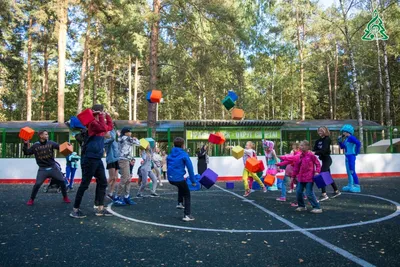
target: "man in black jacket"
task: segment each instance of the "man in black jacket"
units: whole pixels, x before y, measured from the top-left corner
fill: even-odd
[[[24,139],[23,151],[25,155],[34,155],[39,168],[36,179],[36,183],[33,187],[30,199],[26,204],[30,206],[34,204],[34,200],[40,188],[43,183],[47,178],[51,178],[57,180],[61,188],[64,203],[69,203],[71,202],[68,197],[67,194],[66,186],[63,175],[57,166],[54,157],[54,149],[59,150],[59,144],[48,140],[48,132],[45,130],[38,132],[39,137],[39,141],[35,143],[29,148],[29,141]]]

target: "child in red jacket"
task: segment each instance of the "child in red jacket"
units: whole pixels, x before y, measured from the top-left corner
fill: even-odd
[[[294,165],[293,176],[297,176],[298,183],[296,193],[298,203],[298,207],[296,211],[307,211],[304,200],[303,195],[304,189],[306,189],[306,194],[309,201],[313,208],[311,211],[313,213],[322,213],[320,206],[313,191],[313,184],[314,186],[313,177],[320,172],[321,166],[316,156],[309,150],[310,146],[308,141],[305,140],[300,143],[300,149],[302,152],[299,159]]]

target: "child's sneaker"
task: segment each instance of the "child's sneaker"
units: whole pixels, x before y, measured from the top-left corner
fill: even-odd
[[[268,191],[278,191],[278,190],[277,186],[273,185],[274,186],[270,186],[268,189]]]
[[[71,201],[68,197],[67,195],[67,197],[63,197],[63,202],[66,203],[71,203]]]
[[[25,203],[29,206],[32,206],[34,204],[34,200],[33,199],[29,199],[27,203]]]
[[[126,204],[129,205],[135,205],[136,204],[130,197],[129,195],[128,197],[127,197],[123,199]]]
[[[286,198],[284,197],[280,197],[276,199],[277,201],[284,202],[286,201]]]
[[[77,211],[74,211],[74,210],[70,213],[70,217],[75,218],[82,219],[80,218],[84,218],[87,216],[83,214],[79,208]]]
[[[287,193],[293,193],[295,191],[291,189],[287,191],[289,192]]]
[[[104,216],[109,217],[114,215],[110,213],[107,209],[104,208],[101,210],[98,209],[95,214],[95,215],[101,217],[99,216]]]
[[[304,200],[307,200],[308,197],[305,195],[303,197]]]
[[[309,212],[317,214],[322,213],[322,209],[318,209],[314,208]]]
[[[193,216],[189,215],[185,215],[182,220],[186,222],[193,221],[195,220]]]
[[[267,188],[265,186],[262,188],[264,193],[268,192],[267,191]]]
[[[305,207],[299,207],[294,210],[300,212],[302,211],[306,211],[308,209]]]
[[[182,203],[177,203],[179,204],[175,207],[178,209],[184,209],[184,207]]]
[[[323,194],[325,195],[321,195],[318,199],[318,202],[321,202],[329,199],[328,195],[327,194]]]
[[[243,196],[246,197],[248,197],[250,195],[251,191],[252,190],[246,190]]]
[[[250,193],[254,193],[255,191],[256,190],[250,189]]]
[[[107,194],[106,196],[109,200],[114,201],[116,200],[114,196],[111,194]]]
[[[293,202],[289,205],[291,205],[291,207],[298,207],[298,203],[297,202]]]
[[[121,198],[118,197],[114,202],[115,205],[118,206],[125,206],[126,205],[125,201]]]
[[[144,196],[140,193],[139,192],[136,196],[136,198],[143,198]]]
[[[159,197],[160,195],[154,192],[155,193],[151,193],[150,197]]]
[[[336,192],[334,192],[332,196],[331,197],[331,198],[335,198],[341,195],[341,193],[339,190]]]
[[[161,186],[162,188],[163,184],[162,181],[159,181],[159,186]]]

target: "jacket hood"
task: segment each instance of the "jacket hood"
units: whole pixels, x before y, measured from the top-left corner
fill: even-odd
[[[174,147],[173,147],[169,156],[174,157],[179,157],[183,155],[187,154],[182,148]]]

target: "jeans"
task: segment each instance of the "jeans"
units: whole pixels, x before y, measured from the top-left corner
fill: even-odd
[[[183,203],[184,207],[184,215],[190,215],[191,213],[191,200],[190,191],[186,181],[184,180],[182,181],[176,182],[170,181],[170,184],[176,186],[178,189],[178,203]]]
[[[37,173],[35,185],[33,187],[31,195],[31,199],[34,200],[41,186],[47,178],[51,178],[57,181],[61,188],[61,190],[63,197],[67,197],[66,187],[63,175],[60,170],[59,170],[55,167],[51,167],[47,168],[39,168],[38,172]]]
[[[314,183],[312,182],[298,182],[297,187],[296,194],[299,208],[300,207],[305,207],[305,205],[303,197],[303,192],[305,188],[306,190],[306,194],[309,201],[313,208],[320,209],[320,206],[313,191],[313,187]]]
[[[281,197],[287,198],[286,197],[286,187],[289,183],[290,181],[290,177],[286,175],[285,175],[283,180],[282,182],[281,193]]]
[[[104,206],[104,201],[107,185],[107,181],[105,173],[105,169],[103,163],[101,159],[89,158],[84,157],[81,164],[82,172],[82,180],[80,185],[77,191],[74,206],[74,208],[79,208],[81,204],[83,196],[85,192],[89,187],[91,181],[94,176],[96,178],[96,182],[95,205],[98,206]]]
[[[69,180],[69,187],[71,188],[73,187],[73,183],[75,175],[77,168],[73,168],[70,166],[66,166],[66,175],[67,183]]]

